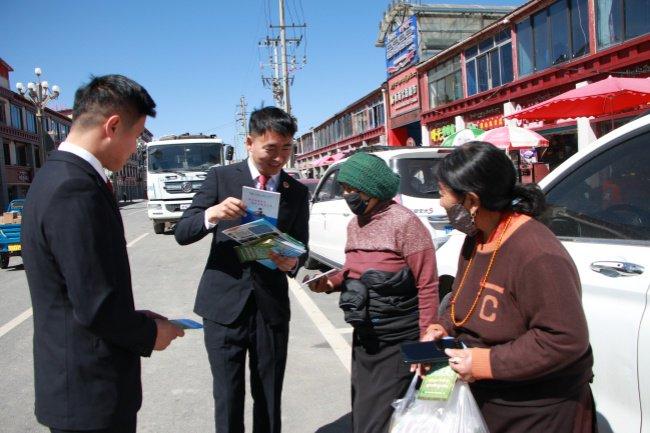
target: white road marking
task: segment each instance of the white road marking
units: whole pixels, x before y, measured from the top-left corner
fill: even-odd
[[[3,336],[26,320],[27,319],[32,316],[32,308],[29,308],[21,314],[6,324],[0,327],[0,337]],[[150,234],[148,232],[143,234],[127,244],[127,248],[132,246],[139,241]]]
[[[136,243],[148,235],[150,234],[148,233],[149,232],[145,233],[135,239],[127,244],[127,248],[129,248],[133,246]]]
[[[4,336],[7,333],[27,319],[32,316],[32,308],[29,308],[21,314],[6,324],[0,327],[0,337]]]
[[[289,288],[307,314],[326,340],[349,374],[351,366],[351,347],[325,315],[317,306],[314,302],[295,280],[289,279]]]
[[[351,327],[347,327],[343,328],[337,328],[337,331],[342,334],[348,334],[352,333],[354,329]]]

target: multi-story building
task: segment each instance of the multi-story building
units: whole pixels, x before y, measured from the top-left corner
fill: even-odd
[[[124,167],[120,171],[113,173],[111,177],[113,181],[116,196],[118,200],[129,200],[146,198],[146,184],[147,180],[146,159],[146,144],[152,140],[153,136],[151,132],[146,128],[138,139],[137,149],[135,153],[131,155]]]
[[[627,0],[533,0],[516,9],[512,9],[498,18],[492,15],[478,31],[460,38],[449,47],[423,50],[436,42],[422,42],[426,36],[436,35],[436,31],[421,24],[416,29],[414,24],[422,22],[420,7],[401,2],[393,5],[380,25],[380,39],[384,39],[387,52],[388,80],[380,86],[385,89],[386,122],[385,135],[377,139],[392,146],[412,144],[428,146],[440,144],[446,136],[470,124],[486,130],[507,124],[504,116],[548,99],[585,83],[599,80],[611,75],[630,77],[650,77],[650,21],[647,17],[646,2]],[[643,107],[626,113],[601,116],[586,121],[516,122],[521,126],[535,130],[550,140],[550,145],[535,155],[526,155],[526,159],[540,161],[552,169],[586,143],[631,119],[648,107]],[[313,140],[312,148],[297,157],[303,169],[318,163],[325,154],[338,152],[340,144],[337,140]],[[446,7],[430,6],[438,14]],[[335,122],[341,115],[336,115],[325,122]],[[459,32],[450,30],[448,34],[459,36]],[[512,154],[515,162],[522,156]],[[471,25],[459,26],[466,31]],[[325,123],[313,129],[321,129]]]
[[[7,203],[13,199],[24,198],[35,174],[41,166],[41,152],[48,153],[67,137],[71,123],[68,117],[50,109],[45,108],[42,120],[44,133],[41,140],[38,135],[36,109],[33,103],[29,101],[18,93],[11,91],[9,73],[13,71],[10,65],[0,58],[0,145],[2,149],[0,156],[0,208],[4,209]]]
[[[308,177],[319,177],[327,166],[325,158],[331,157],[335,159],[340,157],[345,152],[363,146],[378,144],[385,144],[385,110],[384,99],[385,89],[380,87],[354,102],[340,112],[335,114],[320,125],[312,129],[298,138],[298,156],[296,160],[296,167],[306,173]]]

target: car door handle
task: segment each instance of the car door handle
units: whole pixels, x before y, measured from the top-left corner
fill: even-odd
[[[591,263],[591,269],[594,271],[610,277],[631,276],[640,275],[645,271],[644,267],[630,262],[608,261],[599,261]]]
[[[342,214],[345,218],[346,217],[350,216],[350,213],[344,213]]]

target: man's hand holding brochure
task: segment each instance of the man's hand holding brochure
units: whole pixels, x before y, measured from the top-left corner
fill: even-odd
[[[277,263],[282,257],[297,258],[306,252],[305,246],[299,241],[286,234],[281,232],[276,227],[279,207],[280,193],[255,189],[243,186],[242,199],[246,207],[246,216],[241,219],[245,224],[224,230],[223,234],[242,244],[234,248],[241,262],[256,261],[271,269],[278,269]],[[279,256],[275,261],[268,257]]]

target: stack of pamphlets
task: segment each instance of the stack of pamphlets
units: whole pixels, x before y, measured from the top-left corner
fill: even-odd
[[[242,200],[247,207],[247,214],[242,220],[244,224],[224,230],[224,234],[241,244],[235,247],[235,252],[242,263],[252,261],[256,261],[271,269],[277,268],[274,262],[268,258],[270,250],[285,257],[298,257],[307,252],[304,244],[285,233],[281,232],[276,228],[280,194],[275,192],[254,189],[247,187],[243,187]]]

